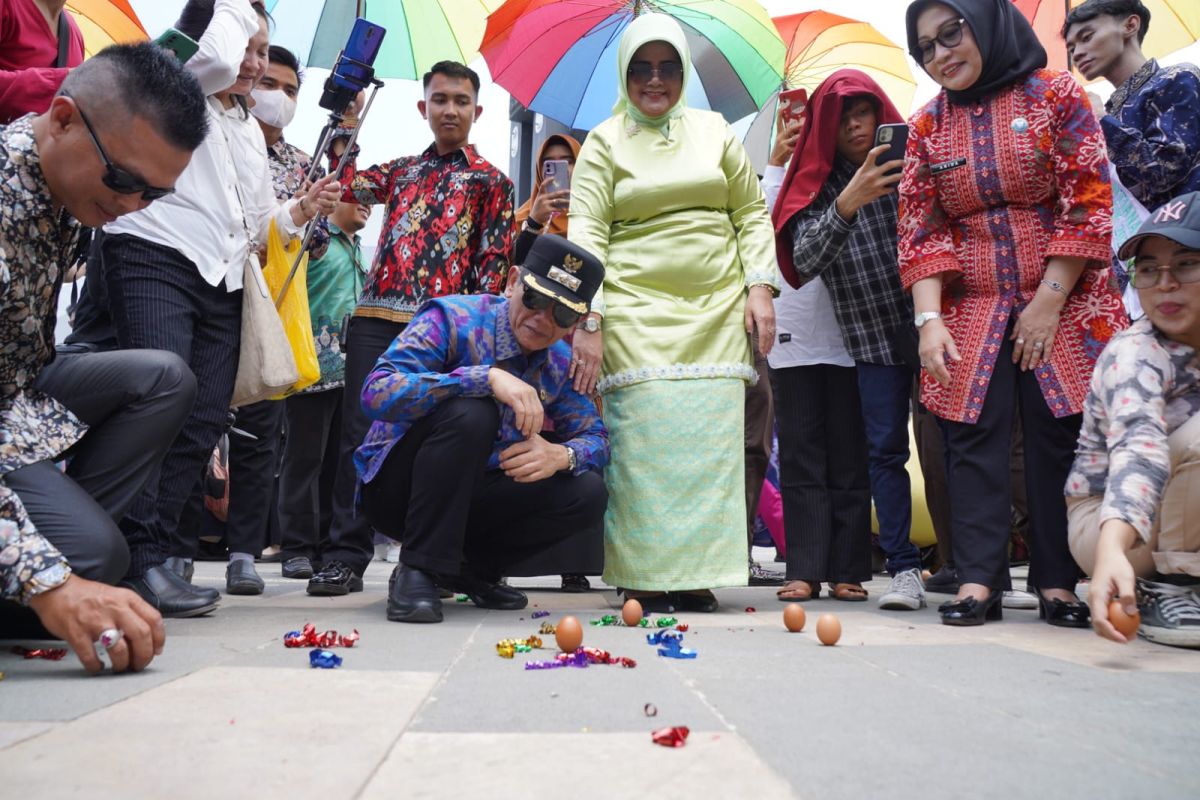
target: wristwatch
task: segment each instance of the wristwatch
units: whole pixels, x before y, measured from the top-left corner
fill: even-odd
[[[942,319],[942,314],[939,312],[933,311],[917,313],[914,319],[914,324],[916,328],[920,329],[929,321]]]
[[[568,462],[567,471],[573,473],[577,467],[577,455],[575,450],[571,447],[564,445],[566,447],[568,454]]]
[[[594,315],[588,315],[581,324],[581,328],[586,332],[591,333],[597,333],[601,328],[601,317]]]

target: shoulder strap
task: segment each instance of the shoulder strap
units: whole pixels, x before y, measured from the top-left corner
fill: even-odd
[[[61,68],[67,67],[71,40],[70,30],[67,11],[64,7],[60,12],[57,29],[58,37],[58,50],[57,54],[56,67]]]

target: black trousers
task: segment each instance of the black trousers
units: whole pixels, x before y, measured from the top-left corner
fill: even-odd
[[[758,351],[756,343],[752,342],[751,347],[759,380],[754,386],[746,386],[744,428],[745,458],[745,481],[748,553],[752,551],[756,516],[763,483],[767,473],[773,442],[775,424],[767,360]]]
[[[1073,591],[1080,573],[1068,549],[1064,488],[1073,460],[1083,415],[1055,418],[1046,403],[1033,371],[1022,372],[1012,362],[1012,343],[1005,334],[979,418],[975,424],[945,421],[949,468],[954,560],[960,582],[981,584],[998,590],[1009,586],[1009,546],[1012,518],[1011,460],[1015,413],[1020,415],[1024,435],[1024,474],[1028,503],[1031,553],[1029,586],[1040,589],[1062,588]]]
[[[148,348],[173,352],[186,362],[196,377],[197,393],[193,407],[162,463],[158,478],[150,480],[133,503],[122,525],[131,549],[130,577],[137,577],[169,555],[190,555],[196,546],[193,541],[179,541],[177,533],[183,508],[198,481],[226,422],[238,364],[242,294],[207,284],[193,263],[176,250],[128,235],[106,236],[101,249],[111,315],[121,349]]]
[[[346,563],[361,577],[374,554],[373,535],[370,523],[355,508],[357,477],[353,461],[354,452],[361,445],[371,424],[361,406],[361,393],[363,384],[379,358],[405,328],[405,324],[364,317],[354,317],[350,320],[346,340],[347,354],[343,400],[342,424],[332,502],[332,519],[329,529],[329,547],[320,558],[325,564],[337,559]]]
[[[608,496],[601,475],[592,471],[576,477],[562,472],[536,483],[516,483],[498,470],[485,469],[499,427],[499,412],[494,399],[456,398],[439,405],[433,413],[416,423],[392,450],[378,474],[362,489],[364,513],[376,528],[402,543],[400,562],[422,570],[448,576],[465,575],[494,580],[507,573],[509,566],[572,536],[599,537]]]
[[[871,496],[867,439],[862,416],[856,369],[829,365],[813,365],[770,370],[779,440],[780,480],[787,546],[786,575],[789,580],[860,582],[870,579]]]
[[[244,553],[257,558],[266,544],[270,517],[276,501],[275,489],[280,443],[286,410],[285,401],[268,400],[237,409],[234,427],[229,438],[230,501],[226,524],[226,543],[230,553]],[[180,548],[191,547],[189,555],[194,555],[198,541],[178,542]]]
[[[82,439],[68,451],[66,473],[49,461],[38,462],[5,475],[5,482],[20,498],[38,531],[60,550],[79,576],[115,585],[126,573],[131,555],[117,524],[161,461],[191,408],[196,390],[195,380],[184,362],[169,352],[131,351],[110,352],[61,352],[39,375],[35,387],[57,399],[90,427]]]
[[[282,531],[281,556],[284,560],[299,556],[314,559],[328,547],[332,510],[333,487],[337,473],[341,438],[344,392],[337,388],[324,391],[291,396],[285,401],[288,431],[280,477],[279,517]]]

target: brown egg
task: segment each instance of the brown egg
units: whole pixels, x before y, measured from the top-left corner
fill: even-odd
[[[789,632],[798,632],[802,631],[806,622],[806,614],[803,607],[797,603],[790,603],[785,606],[783,613],[783,621],[784,625]]]
[[[573,616],[564,616],[557,625],[555,636],[558,647],[564,652],[573,653],[583,642],[583,629],[578,620]]]
[[[842,631],[842,627],[838,617],[832,614],[824,614],[819,619],[816,627],[817,637],[823,645],[831,646],[836,644],[840,638]]]
[[[643,609],[639,601],[631,598],[624,603],[622,611],[622,619],[625,625],[631,627],[637,626],[643,617]]]
[[[1132,615],[1126,614],[1119,600],[1114,599],[1110,603],[1108,609],[1108,615],[1110,623],[1128,640],[1135,639],[1140,623],[1140,615],[1136,609]]]

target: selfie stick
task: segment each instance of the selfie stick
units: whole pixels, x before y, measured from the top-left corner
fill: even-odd
[[[320,160],[332,140],[333,136],[344,117],[344,112],[332,111],[321,135],[315,157],[306,176],[306,182],[314,180],[320,165]],[[276,309],[280,307],[287,292],[297,272],[302,259],[308,248],[315,230],[316,216],[306,224],[304,237],[288,275],[275,300]],[[367,115],[377,92],[385,83],[372,77],[370,83],[372,89],[362,110],[359,114],[358,124],[354,129],[339,161],[341,167],[343,158],[348,158],[354,147]]]

